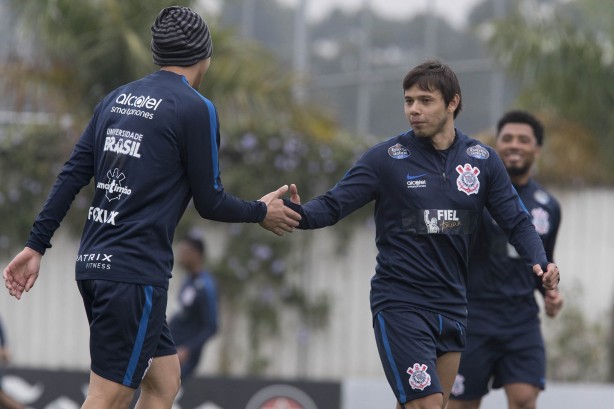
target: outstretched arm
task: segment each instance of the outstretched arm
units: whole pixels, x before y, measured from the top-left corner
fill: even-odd
[[[24,291],[27,292],[31,289],[37,279],[39,273],[42,254],[26,246],[9,264],[4,270],[3,277],[5,281],[5,285],[11,296],[20,299]]]

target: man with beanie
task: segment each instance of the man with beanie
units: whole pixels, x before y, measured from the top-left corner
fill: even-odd
[[[212,47],[209,29],[201,17],[187,7],[168,7],[161,11],[151,29],[153,36],[151,46],[155,63],[162,67],[159,71],[112,91],[98,104],[90,121],[60,173],[32,228],[25,248],[5,268],[3,275],[8,292],[18,299],[33,286],[38,276],[42,256],[51,245],[50,240],[66,214],[76,194],[94,178],[95,192],[88,212],[76,261],[76,278],[90,326],[91,373],[88,394],[82,408],[127,409],[138,386],[142,389],[136,408],[145,409],[171,408],[180,384],[180,368],[176,350],[166,319],[167,291],[173,263],[172,242],[175,228],[191,199],[202,218],[218,221],[257,223],[278,235],[290,232],[298,225],[299,215],[284,206],[280,197],[289,189],[285,185],[255,201],[244,201],[225,192],[219,174],[218,155],[220,129],[215,106],[197,91],[209,66]]]

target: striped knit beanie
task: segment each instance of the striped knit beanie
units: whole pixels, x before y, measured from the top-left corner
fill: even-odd
[[[163,66],[191,66],[211,56],[212,52],[212,39],[207,24],[199,15],[188,7],[173,6],[162,9],[151,28],[152,34],[151,48],[153,55],[153,60],[156,65]]]

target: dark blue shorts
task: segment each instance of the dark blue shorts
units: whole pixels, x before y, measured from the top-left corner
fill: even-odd
[[[374,317],[374,328],[377,345],[384,370],[388,381],[400,405],[413,400],[437,393],[443,393],[436,369],[437,358],[448,352],[461,352],[465,345],[465,329],[463,325],[440,314],[416,308],[395,308],[381,311]]]
[[[470,332],[467,337],[467,347],[462,355],[459,369],[451,395],[451,399],[468,400],[479,399],[488,393],[492,381],[492,388],[498,388],[511,383],[524,383],[532,385],[543,390],[545,386],[545,375],[546,357],[543,339],[539,325],[535,325],[521,333],[510,335],[477,335]]]
[[[101,280],[81,280],[77,282],[84,304],[90,327],[90,344],[91,370],[99,376],[132,388],[138,387],[151,362],[151,358],[175,354],[176,350],[169,328],[166,322],[167,290],[159,287]]]

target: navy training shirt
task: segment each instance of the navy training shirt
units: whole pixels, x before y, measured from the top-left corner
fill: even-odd
[[[177,347],[185,346],[190,350],[189,360],[182,369],[182,377],[189,375],[183,372],[187,367],[191,373],[196,367],[200,359],[203,347],[208,340],[218,331],[218,313],[217,286],[213,277],[209,272],[203,271],[195,277],[190,275],[184,281],[178,296],[179,311],[169,320],[169,327]]]
[[[411,306],[437,312],[465,324],[467,315],[465,286],[468,273],[468,262],[473,235],[477,227],[482,210],[486,206],[507,233],[527,263],[546,265],[547,259],[540,240],[510,181],[502,162],[492,148],[485,146],[456,130],[455,140],[448,150],[436,151],[430,141],[416,137],[413,131],[394,137],[369,149],[331,190],[299,207],[286,200],[286,204],[301,213],[300,229],[314,229],[332,225],[374,199],[375,203],[376,245],[378,250],[375,273],[371,281],[371,308],[374,315],[382,309],[397,306]]]
[[[98,105],[89,123],[59,175],[32,229],[26,245],[44,254],[55,231],[66,214],[76,194],[94,178],[95,192],[88,212],[76,261],[76,279],[99,279],[167,287],[173,264],[172,241],[175,229],[191,198],[202,218],[227,222],[261,222],[266,214],[266,205],[258,201],[247,202],[224,192],[220,177],[218,163],[220,131],[217,113],[213,104],[190,86],[185,77],[165,70],[161,70],[110,92]]]
[[[483,222],[477,233],[477,239],[470,258],[467,296],[469,305],[468,330],[478,334],[506,334],[525,330],[527,325],[539,325],[539,308],[535,299],[535,290],[544,291],[541,281],[520,257],[514,247],[509,244],[505,234],[488,213],[484,211]],[[533,180],[526,185],[516,187],[517,192],[528,210],[535,228],[543,243],[548,260],[554,260],[553,254],[561,218],[561,210],[558,201]]]

